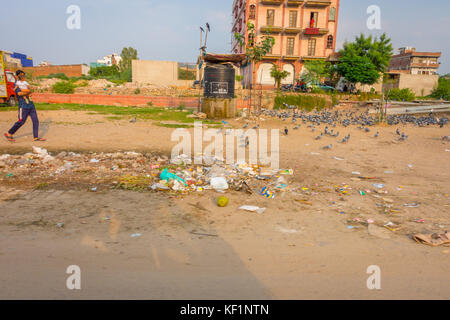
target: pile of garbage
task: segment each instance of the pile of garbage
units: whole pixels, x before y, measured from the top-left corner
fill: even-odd
[[[262,196],[271,199],[275,197],[277,193],[294,189],[289,186],[289,178],[294,173],[292,169],[284,170],[275,170],[257,165],[239,164],[225,164],[223,160],[212,157],[200,156],[193,159],[185,155],[181,155],[172,159],[162,156],[132,152],[100,153],[91,153],[83,154],[71,152],[63,152],[53,155],[43,148],[33,147],[33,152],[22,155],[14,155],[4,154],[0,156],[0,173],[3,180],[15,177],[34,180],[38,182],[54,180],[68,179],[73,182],[77,181],[76,177],[87,179],[93,184],[104,182],[123,189],[158,191],[166,191],[180,193],[202,192],[208,190],[214,190],[223,194],[228,190],[241,191],[249,194],[258,193]],[[203,165],[194,164],[202,159]]]

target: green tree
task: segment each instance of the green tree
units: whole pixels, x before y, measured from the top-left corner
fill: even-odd
[[[129,69],[131,69],[132,64],[132,60],[137,60],[138,58],[138,54],[137,50],[131,47],[126,48],[125,46],[122,50],[121,55],[122,60],[120,61],[119,66],[120,72],[123,72]]]
[[[115,65],[111,66],[101,66],[93,68],[90,69],[89,74],[91,76],[97,78],[107,77],[111,77],[118,76],[120,72],[119,73],[119,68]]]
[[[370,84],[374,84],[380,79],[381,75],[373,64],[368,57],[354,56],[349,57],[342,57],[337,67],[338,72],[349,81],[353,83]]]
[[[349,43],[349,42],[344,43],[343,49],[339,52],[340,54],[339,65],[336,67],[339,74],[351,82],[372,85],[378,81],[389,65],[391,57],[393,53],[393,48],[390,40],[386,34],[382,34],[379,38],[370,36],[366,37],[363,33],[362,35],[356,37],[354,42]]]
[[[329,76],[329,72],[326,65],[326,62],[322,60],[318,60],[316,61],[307,61],[304,66],[304,71],[301,77],[302,80],[306,82],[318,83],[319,82],[325,77]]]
[[[289,72],[284,70],[280,70],[276,65],[274,65],[271,70],[271,77],[274,78],[277,86],[278,91],[279,90],[281,85],[281,81],[289,76],[290,74]]]

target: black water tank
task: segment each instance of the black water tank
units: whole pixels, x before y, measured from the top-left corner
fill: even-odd
[[[205,67],[204,76],[204,97],[213,98],[234,98],[235,94],[235,70],[232,65],[228,64],[209,64]]]

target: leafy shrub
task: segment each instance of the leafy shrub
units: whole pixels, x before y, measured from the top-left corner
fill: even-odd
[[[138,88],[137,88],[134,93],[135,94],[137,95],[141,93],[141,90]]]
[[[317,96],[309,95],[278,95],[275,99],[274,109],[286,109],[285,103],[287,105],[292,105],[297,107],[302,110],[311,111],[315,109],[320,110],[330,106],[330,104],[325,98]]]
[[[76,87],[76,85],[69,81],[60,81],[55,84],[52,86],[53,92],[63,94],[73,94]]]
[[[387,97],[389,100],[400,101],[411,101],[415,100],[416,97],[414,93],[411,89],[407,88],[403,89],[399,89],[396,88],[392,89],[388,92]]]
[[[438,87],[434,90],[430,96],[430,97],[438,99],[450,100],[450,79],[440,78],[439,81]]]

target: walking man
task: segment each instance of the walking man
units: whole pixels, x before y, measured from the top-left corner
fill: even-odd
[[[33,125],[33,131],[34,141],[46,141],[46,139],[40,138],[38,134],[39,132],[39,122],[35,106],[30,96],[32,92],[29,83],[25,79],[25,74],[22,70],[18,70],[16,74],[19,79],[16,83],[14,88],[18,102],[19,106],[18,113],[18,120],[8,132],[4,134],[7,140],[11,142],[15,142],[13,136],[17,131],[20,128],[24,125],[29,115],[31,117]]]

